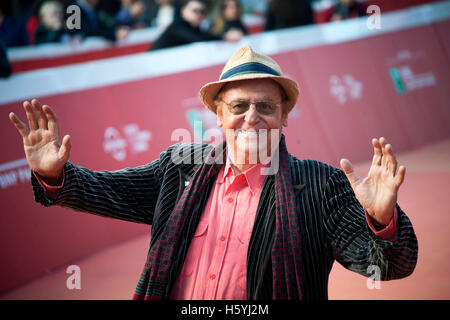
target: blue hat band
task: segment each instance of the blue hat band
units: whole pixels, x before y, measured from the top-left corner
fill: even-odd
[[[223,80],[239,75],[257,73],[261,73],[270,74],[276,76],[281,76],[278,72],[271,68],[263,64],[256,62],[249,62],[235,67],[229,70],[220,77],[220,80]]]

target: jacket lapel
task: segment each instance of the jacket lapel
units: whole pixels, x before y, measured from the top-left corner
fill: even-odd
[[[256,215],[248,250],[247,261],[247,299],[272,299],[272,274],[271,255],[273,242],[275,234],[276,216],[274,184],[274,174],[267,177],[264,183]],[[306,187],[306,184],[300,183],[301,179],[300,172],[294,168],[293,156],[290,156],[292,182],[293,182],[297,201],[300,201],[300,195]]]

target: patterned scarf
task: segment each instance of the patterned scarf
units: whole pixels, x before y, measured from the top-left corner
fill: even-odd
[[[190,183],[185,189],[168,220],[164,230],[149,251],[146,265],[141,276],[133,299],[157,300],[167,298],[166,292],[169,281],[170,269],[177,253],[180,238],[186,230],[185,226],[193,215],[193,209],[201,194],[205,191],[206,186],[217,176],[223,164],[219,164],[211,160],[215,159],[217,150],[222,151],[225,157],[225,143],[218,148],[213,149],[208,158],[200,167],[194,175]],[[295,211],[295,195],[292,182],[289,160],[289,155],[286,148],[284,134],[280,140],[279,151],[279,171],[275,174],[274,185],[275,189],[276,221],[275,236],[272,251],[273,293],[273,299],[302,299],[301,282],[302,272],[299,219]]]

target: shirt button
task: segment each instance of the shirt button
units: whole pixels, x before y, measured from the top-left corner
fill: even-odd
[[[220,239],[221,241],[225,241],[226,239],[226,237],[225,236],[221,236]]]
[[[232,203],[234,201],[233,198],[231,198],[231,197],[226,200],[230,203]]]
[[[210,274],[210,279],[213,280],[217,277],[215,276],[217,275],[213,274],[211,276]]]

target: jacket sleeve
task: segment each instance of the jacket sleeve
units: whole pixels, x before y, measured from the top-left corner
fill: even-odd
[[[35,201],[45,206],[57,205],[102,216],[138,223],[152,224],[155,206],[159,195],[163,177],[162,157],[168,158],[162,153],[160,158],[148,164],[134,168],[127,168],[115,171],[93,171],[67,162],[64,167],[64,184],[54,199],[49,198],[35,176],[31,174],[31,179]]]
[[[416,265],[418,252],[418,244],[412,224],[406,215],[397,204],[397,230],[394,242],[383,240],[375,235],[368,225],[365,216],[365,211],[359,203],[343,171],[337,168],[327,181],[323,191],[322,205],[328,242],[331,246],[335,259],[344,267],[367,277],[372,277],[379,271],[379,280],[392,280],[406,277],[412,273]]]

